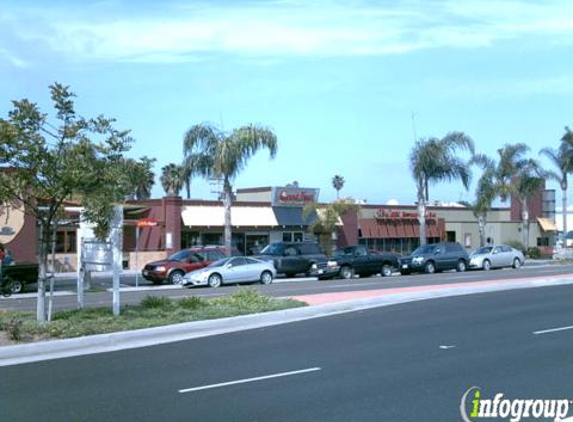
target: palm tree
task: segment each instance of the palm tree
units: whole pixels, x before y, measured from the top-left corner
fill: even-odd
[[[335,175],[332,180],[332,184],[333,186],[337,192],[337,201],[339,198],[339,192],[344,186],[345,181],[343,177],[339,175]]]
[[[541,168],[539,164],[536,160],[526,157],[530,147],[523,143],[507,144],[502,148],[498,150],[500,159],[496,173],[498,181],[499,194],[502,200],[506,200],[510,196],[515,196],[519,200],[521,207],[521,216],[522,242],[526,249],[529,245],[529,209],[527,200],[539,192],[543,185],[546,174]]]
[[[168,197],[169,196],[178,196],[183,184],[183,171],[182,167],[174,163],[170,163],[162,168],[162,174],[160,178],[160,181]]]
[[[259,150],[265,148],[269,150],[271,159],[275,157],[277,150],[277,138],[273,131],[267,128],[254,125],[248,125],[229,132],[224,132],[209,124],[199,124],[191,127],[184,136],[183,146],[184,154],[184,174],[196,174],[208,178],[221,178],[223,182],[223,202],[225,210],[225,225],[224,238],[226,251],[231,252],[231,227],[232,181],[244,168],[249,158]]]
[[[466,150],[474,155],[474,145],[473,140],[462,132],[451,132],[441,139],[436,138],[422,139],[416,142],[410,154],[410,167],[417,189],[418,208],[420,228],[420,245],[426,244],[426,224],[425,220],[426,210],[426,204],[429,199],[429,184],[457,179],[461,180],[466,189],[469,185],[471,174],[468,167],[469,163],[455,155],[458,150]]]
[[[137,200],[142,200],[149,199],[151,195],[151,191],[155,182],[153,168],[156,159],[145,156],[138,161],[129,158],[126,162],[128,168],[127,175],[132,186],[132,190],[128,199]]]
[[[484,169],[483,173],[477,183],[476,195],[476,199],[473,205],[474,214],[478,221],[478,228],[480,239],[480,246],[483,247],[486,243],[486,237],[485,228],[487,224],[487,215],[491,208],[493,202],[498,195],[499,191],[496,178],[496,166],[494,161],[490,158],[482,154],[476,154],[472,160],[476,164]]]
[[[567,235],[567,200],[568,178],[568,174],[573,171],[573,167],[572,146],[568,145],[564,136],[562,139],[562,143],[558,149],[553,149],[548,147],[541,150],[539,154],[546,156],[552,163],[555,167],[557,171],[546,171],[547,177],[552,179],[559,183],[562,193],[562,205],[563,213],[562,217],[564,235]]]

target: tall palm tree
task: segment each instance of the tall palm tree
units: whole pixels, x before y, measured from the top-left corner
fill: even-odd
[[[345,181],[343,177],[339,175],[335,175],[332,180],[332,184],[335,189],[337,193],[337,199],[339,199],[339,192],[344,186]]]
[[[174,163],[170,163],[162,168],[162,174],[160,178],[160,181],[168,197],[169,196],[178,196],[183,184],[183,171],[182,167]]]
[[[276,136],[272,130],[261,126],[249,125],[227,132],[222,131],[216,127],[208,124],[199,124],[191,127],[184,136],[183,146],[184,154],[184,172],[191,175],[196,174],[208,178],[221,178],[223,182],[223,202],[225,210],[225,223],[224,238],[226,251],[231,252],[231,221],[232,187],[231,183],[234,179],[244,168],[249,158],[259,150],[265,148],[269,150],[271,159],[275,157],[278,145]]]
[[[537,161],[525,156],[529,151],[529,147],[525,143],[507,144],[502,148],[497,151],[500,157],[496,174],[498,181],[499,194],[502,200],[506,200],[510,196],[514,196],[518,199],[521,206],[521,216],[522,242],[526,249],[529,245],[529,212],[528,199],[537,194],[544,184],[544,178],[546,175]]]
[[[567,233],[567,203],[568,175],[573,169],[573,157],[571,156],[571,152],[567,144],[562,141],[561,147],[554,149],[548,147],[541,150],[540,154],[547,157],[555,167],[556,171],[545,171],[548,178],[552,179],[559,183],[562,193],[562,202],[563,216],[562,214],[563,232],[565,236]]]
[[[156,160],[155,158],[150,158],[145,156],[136,161],[131,159],[127,160],[130,171],[128,172],[128,176],[133,187],[130,197],[130,199],[142,200],[149,199],[151,195],[151,191],[155,182],[155,176],[153,171],[153,167]]]
[[[487,223],[487,213],[491,210],[492,204],[499,192],[496,176],[496,164],[492,159],[482,154],[476,154],[472,161],[479,166],[483,168],[483,172],[477,183],[476,194],[476,198],[473,206],[474,214],[478,221],[478,228],[480,239],[480,246],[483,247],[486,243],[486,235],[485,230]]]
[[[451,132],[441,139],[436,138],[422,139],[416,142],[409,156],[412,175],[416,183],[420,229],[420,245],[426,244],[426,205],[429,198],[429,184],[460,179],[467,190],[469,186],[471,174],[469,170],[469,163],[456,155],[459,150],[466,150],[474,155],[474,145],[473,140],[462,132]]]

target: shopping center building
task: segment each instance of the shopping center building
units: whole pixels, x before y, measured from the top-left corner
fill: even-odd
[[[123,244],[125,267],[136,269],[135,251],[138,253],[138,267],[151,260],[162,258],[180,249],[196,245],[219,245],[223,244],[224,210],[221,201],[185,200],[178,196],[140,201],[134,201],[124,204],[124,227]],[[270,242],[311,240],[315,237],[308,232],[309,226],[318,217],[316,213],[305,214],[304,206],[320,200],[318,188],[283,187],[262,187],[237,190],[231,212],[233,251],[246,255],[255,254]],[[363,204],[359,211],[342,216],[333,240],[338,247],[360,243],[367,245],[370,249],[407,254],[419,245],[419,224],[416,206],[379,205]],[[480,242],[477,220],[471,208],[460,206],[444,206],[429,204],[426,216],[426,232],[429,243],[444,240],[457,241],[469,250],[477,248]],[[0,210],[0,239],[20,262],[35,260],[37,231],[35,220],[20,208],[3,206]],[[555,191],[545,190],[529,201],[530,229],[528,247],[540,246],[549,254],[555,239]],[[520,203],[514,200],[509,207],[493,208],[487,215],[486,237],[489,243],[504,243],[521,240]],[[66,225],[59,228],[57,238],[57,270],[75,270],[79,240],[77,234],[78,208],[69,207]],[[158,223],[153,227],[137,227],[141,221]]]

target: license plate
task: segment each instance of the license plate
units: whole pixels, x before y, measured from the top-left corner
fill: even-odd
[[[403,269],[407,269],[408,267],[408,265],[407,264],[403,264],[402,267]]]
[[[320,269],[319,271],[318,269],[318,274],[323,274],[324,270]]]

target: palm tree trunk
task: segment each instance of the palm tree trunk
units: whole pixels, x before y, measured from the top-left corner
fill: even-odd
[[[563,220],[563,232],[564,240],[563,247],[567,247],[567,231],[568,233],[567,226],[567,186],[563,187],[562,188],[562,206],[563,212],[562,216]]]
[[[45,301],[46,297],[46,288],[45,283],[47,271],[47,257],[48,259],[47,247],[50,237],[50,225],[45,221],[40,223],[40,237],[38,253],[38,272],[37,295],[37,323],[41,325],[46,324],[46,305]]]
[[[480,247],[484,247],[486,243],[485,234],[485,228],[487,223],[486,218],[486,214],[481,212],[478,216],[478,228],[480,239]]]
[[[225,221],[224,234],[224,243],[228,256],[231,256],[231,241],[232,237],[231,226],[231,213],[232,191],[232,187],[228,178],[226,176],[224,181],[223,196],[223,200]]]
[[[527,203],[527,198],[521,198],[522,210],[522,243],[527,250],[529,247],[529,211]]]
[[[185,184],[186,192],[187,199],[190,199],[190,178],[186,178],[185,180]]]
[[[420,246],[427,244],[426,233],[426,221],[425,217],[426,213],[426,203],[424,193],[424,188],[419,186],[418,193],[418,215],[420,230]]]

